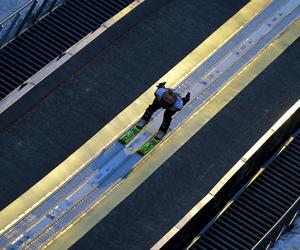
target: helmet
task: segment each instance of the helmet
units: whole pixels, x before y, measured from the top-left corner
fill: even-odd
[[[176,93],[175,93],[171,90],[167,90],[163,95],[161,101],[162,107],[165,108],[169,108],[173,105],[174,105],[177,99],[177,97]]]

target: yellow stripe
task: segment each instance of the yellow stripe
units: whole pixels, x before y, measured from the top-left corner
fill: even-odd
[[[231,82],[230,86],[223,90],[223,94],[215,98],[183,126],[180,131],[169,138],[160,146],[160,150],[156,150],[152,153],[153,157],[148,157],[143,163],[143,167],[139,167],[124,181],[115,187],[113,192],[111,192],[105,197],[104,202],[98,203],[96,207],[90,211],[74,226],[70,227],[67,234],[63,234],[55,243],[50,245],[53,248],[65,248],[71,245],[91,228],[125,198],[150,175],[171,155],[212,117],[223,107],[245,86],[247,81],[256,76],[247,71],[248,66],[243,74],[245,79],[242,85],[240,75],[236,76]],[[60,186],[76,172],[80,170],[84,165],[92,159],[119,134],[131,125],[144,110],[149,102],[151,102],[155,84],[115,118],[92,138],[43,179],[5,209],[0,214],[0,230],[4,228],[12,222],[16,217],[20,216],[29,209],[40,203],[44,198],[50,194],[48,190],[54,190]],[[169,86],[173,87],[183,78],[221,46],[240,29],[266,7],[272,0],[253,0],[221,27],[197,48],[186,58],[159,81],[167,81]],[[264,62],[257,69],[256,75],[272,61],[268,63]],[[274,58],[282,52],[279,47],[277,54]]]
[[[189,122],[192,123],[187,127],[186,131],[191,131],[199,126],[201,127],[205,125],[206,121],[215,115],[220,110],[237,94],[245,87],[259,74],[273,61],[290,45],[299,37],[300,31],[300,21],[299,19],[290,26],[288,30],[272,43],[243,70],[232,79],[229,85],[221,92],[217,98],[215,98],[209,102],[206,108],[196,114],[196,118]],[[238,162],[215,186],[200,202],[202,207],[206,205],[210,197],[215,195],[239,169],[243,164]],[[171,230],[158,242],[156,244],[152,249],[159,249],[166,242],[165,239],[170,239],[174,234]],[[260,174],[263,170],[262,168],[259,172]],[[177,230],[179,230],[178,226],[176,225]]]
[[[69,232],[62,234],[60,238],[50,245],[49,249],[54,249],[58,247],[62,247],[65,242],[74,242],[81,237],[82,237],[85,232],[92,228],[96,221],[99,221],[142,183],[147,178],[167,159],[201,127],[221,109],[251,81],[248,74],[248,83],[246,78],[244,84],[240,84],[240,77],[237,76],[231,83],[235,90],[230,89],[229,93],[222,94],[223,100],[216,99],[199,114],[198,114],[181,128],[181,132],[175,134],[164,143],[166,145],[161,145],[159,149],[154,151],[151,156],[144,161],[142,166],[138,167],[132,174],[128,176],[127,180],[120,183],[115,187],[114,191],[109,193],[102,202],[97,204],[94,209],[89,212],[85,217],[78,221],[76,225],[69,229]],[[187,57],[183,62],[183,65],[181,63],[163,77],[160,81],[166,81],[173,86],[190,72],[193,67],[187,67],[190,62]],[[214,49],[211,42],[216,40],[215,32],[214,35],[207,40],[192,52],[191,56],[195,58],[200,57],[200,61],[205,60],[208,55],[216,50],[221,45],[215,44]],[[249,12],[243,10],[237,14],[243,13],[243,19],[239,15],[229,21],[230,25],[236,24],[233,20],[234,19],[242,25],[244,25],[251,20],[250,15],[248,19],[245,18],[245,13],[252,14],[253,16],[260,12],[251,5],[251,7],[247,6],[245,8],[249,7]],[[223,32],[223,27],[227,32],[227,39],[230,37],[229,26],[223,26],[216,32]],[[233,35],[236,31],[236,26],[234,25],[231,35]],[[205,44],[207,44],[209,49],[205,49]],[[152,99],[152,90],[150,91],[151,97],[149,101]],[[207,52],[206,56],[203,55],[203,51]],[[182,70],[183,66],[187,68]],[[242,19],[244,23],[240,23]],[[177,143],[181,141],[181,145]],[[202,49],[198,50],[200,46]],[[258,1],[261,5],[261,1]]]
[[[218,98],[214,98],[204,109],[193,117],[188,123],[183,125],[181,129],[182,131],[169,138],[161,145],[159,150],[154,150],[152,157],[147,158],[143,163],[143,165],[135,169],[134,173],[129,176],[127,180],[120,183],[114,188],[114,192],[108,194],[105,198],[105,202],[99,203],[97,205],[93,210],[89,212],[87,217],[81,220],[66,234],[62,234],[60,238],[51,245],[50,249],[65,246],[66,239],[71,244],[78,239],[95,224],[95,221],[99,221],[143,182],[147,178],[167,159],[196,132],[203,126],[218,112],[237,94],[261,72],[281,53],[297,38],[300,30],[300,24],[298,20],[297,25],[293,25],[280,39],[273,43],[242,72],[240,72],[220,94]]]

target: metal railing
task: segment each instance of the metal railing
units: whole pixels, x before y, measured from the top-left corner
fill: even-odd
[[[300,196],[293,204],[280,219],[269,231],[252,249],[254,250],[265,249],[270,249],[272,246],[286,230],[293,222],[295,220],[299,213],[300,209]]]
[[[0,22],[0,48],[1,48],[27,28],[38,21],[43,17],[52,11],[58,6],[62,4],[65,0],[30,0],[13,13]]]

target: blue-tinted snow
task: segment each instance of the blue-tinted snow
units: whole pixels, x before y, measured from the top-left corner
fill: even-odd
[[[292,228],[282,235],[278,241],[274,245],[271,249],[274,250],[300,250],[300,217],[298,217],[294,223]]]
[[[2,20],[8,16],[16,10],[21,6],[27,2],[29,1],[27,0],[0,0],[0,20]]]

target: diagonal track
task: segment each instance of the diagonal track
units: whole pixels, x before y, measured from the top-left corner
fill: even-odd
[[[65,228],[72,223],[101,199],[107,190],[123,178],[138,164],[142,162],[142,156],[135,153],[137,148],[150,136],[155,132],[160,124],[163,113],[159,112],[140,135],[130,144],[126,148],[116,140],[109,145],[102,153],[73,178],[30,213],[10,228],[3,232],[0,239],[0,245],[21,248],[33,248],[42,246],[46,244]],[[264,11],[245,27],[205,62],[196,69],[185,79],[181,82],[177,89],[178,93],[182,94],[188,91],[192,91],[192,100],[173,120],[170,135],[187,119],[201,108],[203,104],[224,87],[230,78],[240,71],[277,37],[289,27],[300,15],[299,1],[292,0],[290,1],[275,1]]]

